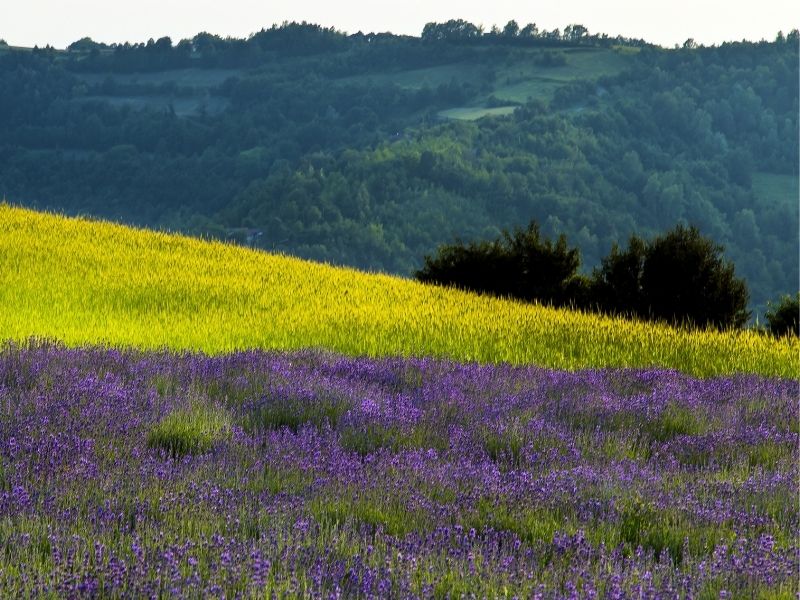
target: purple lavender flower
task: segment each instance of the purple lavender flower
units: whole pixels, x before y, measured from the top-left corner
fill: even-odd
[[[797,414],[798,382],[743,375],[702,380],[665,370],[600,370],[561,372],[529,367],[459,364],[427,358],[371,360],[307,351],[291,353],[248,352],[212,357],[29,344],[0,352],[1,394],[12,399],[0,422],[0,596],[127,597],[399,597],[671,598],[705,594],[741,596],[784,594],[798,581],[798,445]],[[149,442],[152,430],[170,414],[176,435],[199,429],[208,413],[224,416],[225,432],[197,453],[170,453]]]

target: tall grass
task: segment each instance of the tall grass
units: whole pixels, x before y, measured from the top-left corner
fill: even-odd
[[[147,438],[148,447],[160,449],[175,457],[180,457],[190,454],[202,454],[212,449],[215,444],[227,438],[230,434],[230,424],[229,417],[223,409],[196,404],[190,407],[176,410],[168,414],[151,429]]]
[[[776,341],[752,332],[695,332],[484,297],[379,274],[372,274],[173,235],[138,230],[108,223],[69,218],[0,205],[0,339],[20,341],[32,337],[53,338],[71,345],[94,343],[152,349],[198,350],[214,354],[245,348],[286,349],[318,347],[358,356],[425,355],[468,361],[504,362],[570,369],[615,366],[663,366],[702,376],[740,372],[797,377],[800,370],[800,344],[795,340]]]

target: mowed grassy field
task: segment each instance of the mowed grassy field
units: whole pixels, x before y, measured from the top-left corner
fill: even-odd
[[[491,89],[468,106],[452,107],[439,112],[440,116],[447,119],[474,120],[484,117],[510,114],[518,104],[534,99],[549,101],[556,89],[564,84],[581,79],[593,80],[603,76],[613,75],[622,71],[631,64],[634,54],[631,49],[577,48],[563,50],[533,48],[529,49],[518,49],[504,61],[489,66],[482,62],[479,54],[472,60],[420,69],[405,70],[345,78],[340,81],[371,81],[384,84],[391,83],[406,89],[419,89],[426,86],[433,88],[454,81],[458,83],[469,82],[489,85]],[[538,61],[544,52],[565,54],[566,64],[558,66],[544,66]],[[486,108],[485,103],[491,94],[501,101],[509,101],[509,106]]]
[[[517,106],[506,106],[490,108],[482,107],[477,107],[464,107],[444,110],[437,113],[442,117],[452,119],[472,121],[488,116],[505,116],[513,113]]]
[[[79,103],[103,101],[115,106],[127,106],[135,109],[172,110],[177,116],[184,117],[197,114],[202,110],[211,114],[219,114],[229,106],[229,99],[210,94],[211,90],[229,78],[241,75],[244,71],[240,69],[208,69],[190,68],[169,70],[147,73],[80,73],[76,75],[86,84],[97,85],[109,80],[123,86],[137,85],[146,85],[155,86],[172,83],[181,88],[183,92],[179,95],[169,93],[140,95],[132,94],[121,94],[85,96],[73,101]],[[192,94],[186,94],[186,90],[193,90]]]
[[[552,67],[545,67],[531,60],[509,65],[499,71],[493,94],[500,100],[523,103],[533,99],[549,100],[555,90],[564,84],[581,79],[594,80],[600,77],[614,75],[622,71],[631,64],[633,53],[610,49],[585,48],[568,50],[564,52],[567,61],[565,65]]]
[[[797,377],[800,370],[800,343],[795,339],[776,340],[753,332],[694,332],[485,297],[379,274],[369,274],[223,244],[43,213],[0,204],[0,339],[22,341],[33,337],[59,340],[71,346],[94,344],[151,349],[194,350],[214,354],[241,349],[280,349],[319,348],[359,356],[430,356],[491,363],[532,364],[555,368],[662,366],[701,376],[738,372]]]

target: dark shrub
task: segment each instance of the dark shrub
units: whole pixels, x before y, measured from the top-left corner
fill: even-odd
[[[779,337],[790,335],[800,336],[800,292],[794,296],[786,295],[774,306],[771,302],[769,309],[765,315],[769,328],[770,333]]]
[[[454,244],[441,246],[435,257],[426,256],[423,268],[415,273],[420,281],[454,286],[473,291],[562,306],[572,301],[567,290],[580,265],[580,255],[577,249],[568,247],[565,236],[560,236],[556,242],[542,238],[537,223],[531,222],[526,229],[516,229],[512,234],[505,230],[501,238],[491,242],[472,242],[468,244],[458,241]]]
[[[601,267],[595,271],[592,286],[592,299],[596,307],[605,312],[629,316],[642,316],[645,311],[642,287],[642,279],[647,242],[636,236],[631,236],[627,250],[621,250],[618,245],[614,244],[610,254],[602,259]]]
[[[656,320],[663,320],[675,324],[688,324],[700,327],[714,326],[718,328],[740,328],[747,320],[750,314],[747,310],[748,294],[744,280],[735,277],[734,265],[722,258],[723,247],[700,235],[696,228],[679,225],[672,230],[654,239],[646,248],[641,281],[643,298],[648,316]]]
[[[536,223],[532,221],[526,230],[517,229],[492,242],[457,243],[440,247],[436,257],[425,256],[425,266],[415,274],[423,282],[451,285],[473,291],[561,306],[568,306],[645,319],[698,327],[741,328],[750,316],[747,310],[748,294],[745,282],[735,276],[733,265],[722,257],[723,248],[701,235],[697,229],[680,225],[649,242],[634,235],[625,250],[615,245],[590,278],[576,273],[581,262],[578,249],[568,247],[563,234],[555,243],[542,238]]]

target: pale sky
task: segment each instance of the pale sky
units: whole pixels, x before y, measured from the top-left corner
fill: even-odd
[[[426,22],[462,18],[488,27],[515,19],[521,26],[531,21],[548,30],[574,23],[584,24],[592,32],[641,38],[670,47],[692,37],[699,43],[716,44],[726,41],[772,39],[779,30],[787,31],[800,27],[800,3],[796,0],[539,0],[405,0],[401,2],[381,2],[376,0],[42,0],[0,0],[0,38],[12,45],[28,46],[49,44],[61,49],[85,35],[102,42],[138,42],[169,35],[175,42],[204,31],[224,36],[244,37],[274,23],[305,20],[349,32],[390,32],[418,35]]]

